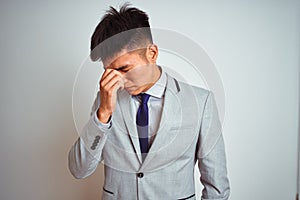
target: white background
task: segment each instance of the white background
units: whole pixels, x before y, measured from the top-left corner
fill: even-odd
[[[137,1],[130,1],[136,6],[149,14],[152,27],[170,29],[181,33],[192,39],[204,48],[214,62],[223,82],[226,98],[226,110],[223,130],[225,139],[229,174],[231,185],[231,200],[294,200],[296,192],[298,128],[299,120],[299,105],[300,5],[299,1],[266,1],[177,1]],[[72,177],[67,168],[67,155],[71,146],[78,137],[72,115],[72,91],[77,71],[88,55],[91,34],[109,5],[118,6],[122,1],[7,1],[0,2],[0,64],[1,112],[0,131],[1,135],[0,146],[0,200],[15,200],[20,199],[33,200],[50,199],[79,200],[86,199],[93,200],[100,199],[103,180],[103,166],[99,167],[93,175],[83,180],[77,180]],[[84,104],[83,108],[87,110],[83,119],[88,119],[90,105]],[[82,96],[83,103],[92,101],[91,97]],[[167,65],[168,58],[159,57],[160,61]],[[200,193],[200,186],[197,182],[197,192]]]

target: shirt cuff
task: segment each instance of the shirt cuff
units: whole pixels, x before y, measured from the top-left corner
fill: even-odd
[[[111,117],[110,117],[108,122],[107,123],[103,123],[100,121],[99,120],[97,116],[97,109],[93,114],[94,121],[97,126],[102,130],[107,130],[111,128],[112,122]]]

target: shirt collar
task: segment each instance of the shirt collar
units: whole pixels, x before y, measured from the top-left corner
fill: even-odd
[[[164,94],[167,81],[167,77],[166,74],[162,68],[163,67],[158,66],[159,70],[160,70],[161,74],[159,78],[154,85],[145,92],[146,93],[154,97],[158,98],[162,98],[162,97]]]

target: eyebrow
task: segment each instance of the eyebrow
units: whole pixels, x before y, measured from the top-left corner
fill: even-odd
[[[106,68],[117,70],[122,70],[129,67],[129,65],[124,65],[120,67],[115,69],[113,68],[108,67]],[[104,71],[106,69],[103,65]]]

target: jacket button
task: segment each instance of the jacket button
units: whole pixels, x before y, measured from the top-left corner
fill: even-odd
[[[101,137],[98,135],[96,136],[95,137],[96,140],[100,140]]]
[[[145,175],[143,173],[137,173],[137,177],[141,178]]]

